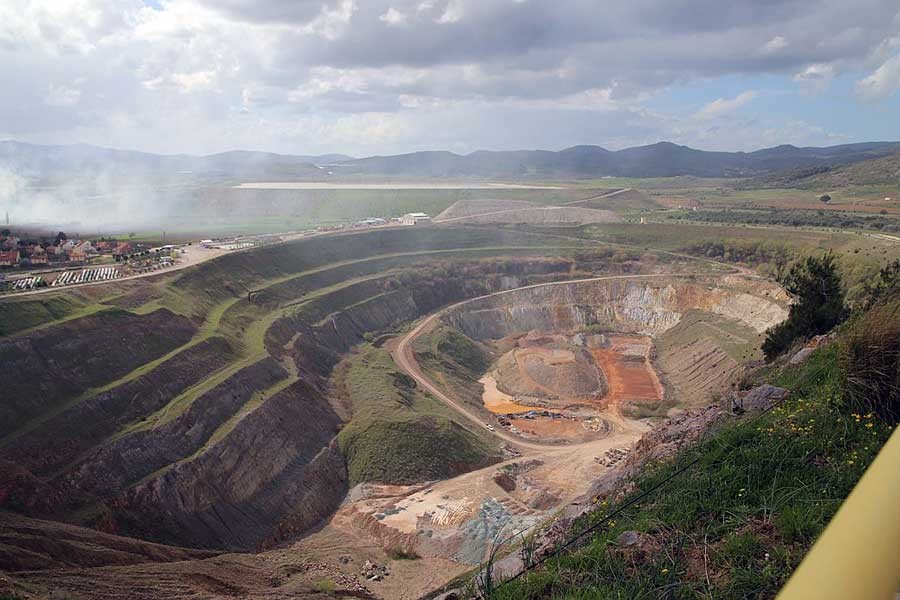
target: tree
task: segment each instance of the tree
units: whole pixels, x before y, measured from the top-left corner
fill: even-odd
[[[795,340],[825,333],[843,320],[846,315],[844,300],[845,296],[834,255],[829,253],[821,257],[812,256],[803,261],[794,264],[785,276],[780,278],[780,283],[792,297],[794,301],[789,310],[788,318],[768,331],[762,347],[766,357],[770,360],[788,349]]]
[[[4,230],[0,230],[0,235],[4,236],[2,237],[7,237],[11,236],[11,230],[7,228],[2,229]]]
[[[62,241],[66,241],[68,239],[66,234],[60,230],[55,237],[54,241],[54,245],[55,245],[59,246]]]
[[[831,196],[827,194],[824,194],[819,197],[820,202],[825,203],[827,203],[831,201]]]

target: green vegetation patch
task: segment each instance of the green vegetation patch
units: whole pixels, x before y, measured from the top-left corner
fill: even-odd
[[[773,598],[843,502],[890,434],[890,428],[871,413],[855,413],[845,410],[846,376],[841,366],[839,343],[818,350],[805,365],[781,372],[775,382],[792,388],[792,398],[758,419],[745,419],[722,426],[700,446],[684,452],[671,463],[652,466],[636,479],[636,489],[624,497],[605,500],[573,530],[579,531],[593,524],[600,524],[583,545],[544,564],[541,568],[500,588],[490,598],[633,598],[663,595],[668,598]],[[695,459],[698,463],[606,522],[606,516],[672,476],[683,465]],[[638,532],[634,544],[624,544],[624,532]]]
[[[471,339],[453,327],[444,323],[440,323],[414,341],[413,347],[418,363],[428,376],[438,383],[442,389],[476,409],[483,409],[482,393],[483,387],[478,380],[487,372],[495,357],[484,345]]]
[[[477,428],[456,419],[449,408],[417,388],[415,381],[397,370],[387,350],[365,346],[361,352],[349,358],[339,369],[337,378],[352,404],[352,420],[339,434],[340,447],[347,460],[351,485],[371,481],[404,484],[451,477],[498,461],[500,457],[496,443]]]
[[[0,302],[0,337],[9,335],[76,315],[83,315],[86,303],[70,295],[44,295],[32,300],[8,301]]]
[[[679,219],[690,221],[724,223],[736,223],[758,225],[782,225],[794,227],[802,226],[847,229],[861,229],[890,232],[900,232],[900,218],[886,216],[888,211],[884,209],[884,215],[863,214],[834,210],[795,209],[775,210],[725,210],[683,211],[669,216]]]

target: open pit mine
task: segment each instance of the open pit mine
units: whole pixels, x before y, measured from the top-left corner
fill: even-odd
[[[639,439],[687,409],[703,407],[732,389],[746,365],[758,360],[761,334],[787,316],[787,297],[776,285],[722,265],[661,253],[652,262],[645,251],[494,227],[451,224],[336,234],[228,254],[183,271],[0,303],[7,315],[22,315],[23,327],[0,338],[0,412],[0,567],[17,590],[68,598],[325,598],[324,581],[354,597],[420,598],[478,567],[493,545],[547,526],[562,511],[609,480]]]

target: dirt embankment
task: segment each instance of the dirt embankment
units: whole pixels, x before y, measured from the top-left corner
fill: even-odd
[[[0,513],[0,563],[6,571],[31,571],[64,567],[92,567],[110,565],[132,565],[149,562],[174,562],[209,557],[213,553],[156,544],[130,538],[101,533],[93,530],[51,521],[32,519],[9,513]]]

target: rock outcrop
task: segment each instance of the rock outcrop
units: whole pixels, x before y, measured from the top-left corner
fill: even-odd
[[[657,335],[677,324],[685,312],[692,309],[706,310],[736,320],[762,332],[787,317],[786,309],[766,298],[718,287],[712,282],[678,280],[666,281],[660,278],[626,280],[603,280],[574,282],[563,285],[530,287],[468,303],[444,318],[474,340],[498,339],[514,333],[534,330],[547,331],[572,331],[596,325],[614,330]]]

